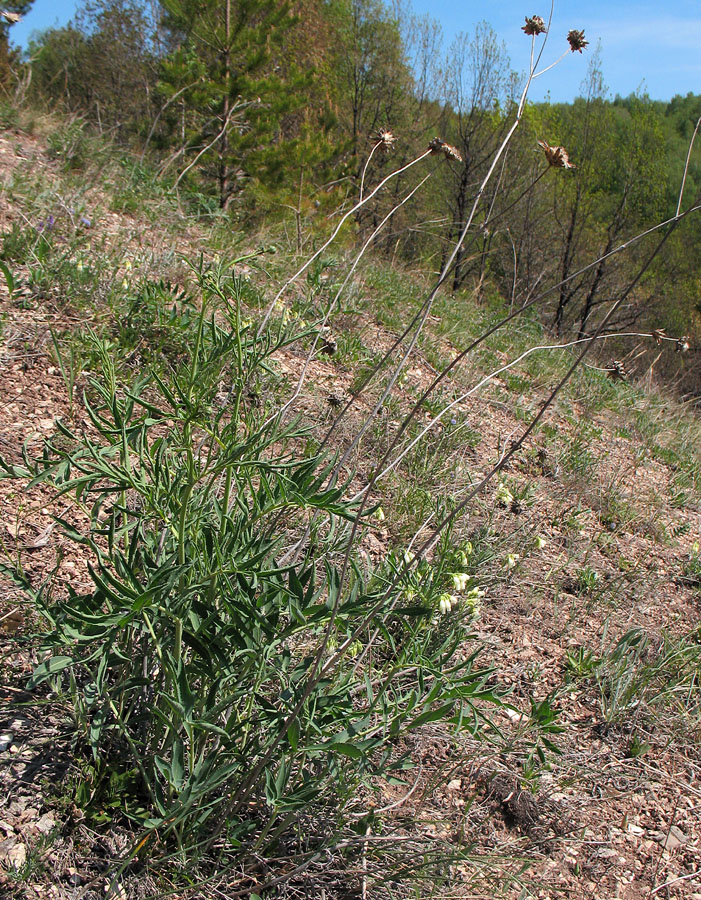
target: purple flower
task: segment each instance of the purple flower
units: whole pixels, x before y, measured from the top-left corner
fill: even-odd
[[[88,217],[82,216],[80,220],[81,223],[86,227],[91,227],[91,221]]]
[[[40,232],[45,230],[49,231],[52,230],[55,223],[55,218],[53,215],[49,215],[46,220],[40,220],[36,229]]]

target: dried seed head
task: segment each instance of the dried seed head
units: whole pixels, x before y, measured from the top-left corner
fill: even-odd
[[[340,407],[347,400],[345,392],[341,389],[335,388],[327,397],[327,402],[331,407],[336,408]]]
[[[652,331],[651,335],[655,341],[657,346],[661,346],[664,338],[668,337],[663,329],[659,328]]]
[[[333,336],[329,335],[324,338],[321,347],[321,353],[331,356],[337,352],[338,346],[336,339]]]
[[[380,149],[385,152],[389,152],[393,147],[396,141],[396,138],[392,131],[386,128],[381,128],[377,133],[376,138],[376,142],[380,145]]]
[[[547,28],[545,27],[545,23],[542,17],[535,15],[530,17],[526,16],[525,19],[526,24],[521,28],[528,36],[536,36],[547,32]]]
[[[624,381],[627,376],[624,364],[619,360],[614,360],[607,369],[607,372],[610,378],[614,381]]]
[[[547,161],[550,166],[568,169],[577,168],[574,164],[570,162],[567,152],[564,147],[558,146],[550,146],[546,141],[538,140],[539,146],[543,149]]]
[[[436,137],[429,143],[428,148],[433,154],[442,153],[444,154],[446,159],[458,162],[463,162],[463,159],[457,148]]]
[[[685,335],[677,339],[675,346],[675,351],[680,353],[687,352],[690,348],[690,340],[689,336]]]
[[[573,53],[577,51],[581,54],[583,49],[587,47],[589,42],[584,37],[584,30],[573,30],[568,31],[567,40]]]

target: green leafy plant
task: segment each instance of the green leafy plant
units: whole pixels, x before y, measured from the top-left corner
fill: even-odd
[[[33,673],[32,688],[47,683],[70,698],[78,731],[91,759],[76,799],[96,817],[127,816],[143,828],[139,848],[155,836],[185,857],[192,846],[215,842],[241,860],[273,850],[283,835],[293,834],[312,803],[334,824],[318,839],[331,845],[345,822],[341,809],[363,784],[378,776],[400,778],[406,762],[396,742],[407,732],[437,720],[476,731],[484,719],[484,705],[500,702],[487,685],[489,671],[477,669],[476,654],[458,653],[466,634],[458,615],[433,627],[434,590],[423,568],[413,575],[414,597],[401,562],[367,574],[353,561],[343,585],[336,562],[352,551],[350,527],[358,517],[357,504],[344,498],[346,486],[327,481],[334,460],[308,440],[309,429],[296,420],[287,423],[251,398],[251,384],[270,375],[276,353],[301,335],[281,329],[259,336],[243,321],[240,300],[244,282],[229,270],[213,273],[196,269],[201,304],[192,322],[187,356],[168,378],[157,373],[120,386],[109,346],[91,337],[101,376],[91,380],[84,401],[91,423],[90,433],[78,433],[62,423],[39,459],[26,458],[24,467],[3,464],[7,476],[51,485],[81,514],[56,519],[60,530],[83,549],[93,586],[57,599],[51,580],[36,588],[24,578],[20,565],[6,569],[33,597],[49,628],[42,643],[47,655]]]

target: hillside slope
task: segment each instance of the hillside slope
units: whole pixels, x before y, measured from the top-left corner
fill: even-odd
[[[602,361],[578,371],[525,447],[462,515],[450,538],[456,546],[471,546],[468,571],[483,590],[465,649],[494,670],[490,682],[510,689],[509,701],[480,739],[436,723],[412,734],[405,745],[414,764],[403,785],[378,782],[374,798],[357,798],[378,813],[367,833],[368,847],[379,833],[420,855],[424,846],[441,849],[445,863],[408,866],[405,852],[370,853],[364,867],[346,864],[342,853],[263,896],[351,897],[556,897],[575,892],[586,898],[700,897],[701,695],[701,426],[697,415],[654,387],[611,380]],[[224,221],[208,226],[166,194],[134,163],[97,143],[73,166],[70,142],[93,140],[59,124],[44,138],[20,132],[0,134],[0,211],[3,258],[15,284],[0,283],[1,318],[0,441],[4,459],[19,464],[22,445],[35,452],[56,429],[57,418],[89,432],[93,426],[81,398],[97,361],[88,329],[106,338],[123,380],[180,358],[192,339],[186,308],[169,301],[193,279],[181,256],[211,264],[271,242],[228,235]],[[86,765],[74,743],[67,695],[27,692],[27,680],[37,662],[39,619],[28,598],[6,576],[0,598],[0,637],[3,659],[0,783],[7,803],[0,817],[0,883],[10,897],[103,898],[111,861],[122,855],[134,837],[127,822],[108,810],[102,818],[86,817],[79,785]],[[358,557],[369,567],[406,548],[427,521],[468,491],[518,437],[571,360],[569,349],[535,351],[454,406],[377,486],[372,498],[382,509],[365,532]],[[336,347],[313,360],[295,408],[317,436],[330,425],[339,407],[421,304],[426,276],[365,260],[329,328]],[[446,361],[499,315],[499,300],[479,290],[440,297],[416,350],[348,465],[349,491],[366,485],[398,424]],[[5,573],[18,565],[35,586],[50,573],[56,592],[85,589],[89,579],[80,546],[66,541],[51,516],[66,517],[70,502],[43,483],[24,489],[12,478],[0,482]],[[421,407],[420,424],[530,348],[551,343],[533,319],[522,319],[488,341]],[[200,887],[147,860],[123,873],[111,896],[245,897],[254,889],[241,872],[226,872]],[[275,317],[311,326],[351,260],[350,250],[331,248],[310,279],[288,292]],[[248,314],[254,321],[296,259],[279,233],[276,253],[237,264],[237,274],[251,286]],[[288,399],[306,361],[307,339],[280,349],[267,382],[256,387],[262,403]],[[338,450],[349,444],[380,390],[375,386],[356,403],[335,433]],[[145,286],[170,283],[164,294]]]

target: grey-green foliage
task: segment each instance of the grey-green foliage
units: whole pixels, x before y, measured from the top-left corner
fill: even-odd
[[[83,434],[62,425],[39,459],[26,459],[24,468],[4,463],[5,476],[51,484],[84,515],[56,520],[64,535],[80,545],[89,568],[91,588],[63,596],[51,580],[32,588],[18,564],[10,572],[34,598],[49,627],[42,643],[48,654],[31,678],[34,689],[45,681],[71,699],[79,732],[91,751],[90,780],[77,799],[97,811],[113,806],[167,843],[174,839],[181,850],[218,836],[233,853],[264,852],[309,810],[330,812],[317,840],[330,842],[343,824],[342,806],[361,782],[379,774],[389,777],[406,765],[396,741],[408,730],[439,720],[474,729],[481,720],[480,704],[498,702],[486,685],[488,672],[475,669],[473,656],[453,656],[466,635],[458,616],[436,628],[430,579],[420,595],[406,595],[409,575],[391,563],[369,574],[355,564],[342,586],[335,563],[346,548],[356,508],[344,498],[345,485],[328,481],[333,459],[308,450],[307,429],[296,422],[284,424],[260,398],[268,396],[275,353],[296,336],[282,330],[259,337],[243,318],[239,301],[245,283],[227,270],[214,274],[198,269],[199,311],[193,318],[189,357],[169,378],[154,373],[120,385],[107,347],[94,338],[102,372],[90,382],[84,399],[93,427]]]

